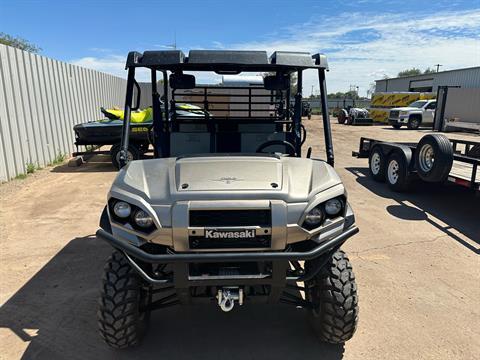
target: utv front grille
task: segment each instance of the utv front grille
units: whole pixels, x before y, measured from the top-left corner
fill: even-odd
[[[267,248],[271,247],[271,230],[272,222],[270,209],[259,209],[245,210],[191,210],[189,214],[189,227],[191,230],[189,234],[189,248],[193,250],[210,249],[235,249],[258,248]]]
[[[189,239],[189,245],[190,249],[195,250],[218,249],[236,249],[259,248],[269,248],[271,245],[271,235],[260,235],[250,239],[230,239],[226,238],[222,239],[209,239],[204,237],[190,236]]]
[[[229,227],[236,226],[234,227],[250,226],[271,227],[272,222],[271,219],[271,213],[270,209],[263,209],[259,210],[191,210],[189,214],[189,227]]]

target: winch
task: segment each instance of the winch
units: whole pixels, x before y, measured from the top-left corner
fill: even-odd
[[[231,311],[235,304],[237,300],[239,305],[243,305],[243,289],[238,287],[223,287],[217,291],[217,296],[218,304],[222,310],[222,311],[227,312]]]

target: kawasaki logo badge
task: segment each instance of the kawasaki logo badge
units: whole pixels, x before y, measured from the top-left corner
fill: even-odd
[[[208,239],[238,239],[255,238],[255,230],[232,231],[227,231],[209,230],[205,230],[205,238]]]

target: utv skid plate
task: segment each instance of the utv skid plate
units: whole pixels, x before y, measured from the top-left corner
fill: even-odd
[[[159,254],[153,254],[123,241],[118,240],[105,230],[99,229],[96,234],[98,238],[103,240],[122,252],[130,263],[132,267],[146,282],[152,289],[152,294],[174,291],[174,293],[163,297],[150,303],[147,310],[152,310],[179,304],[204,303],[210,303],[216,298],[220,302],[222,297],[235,291],[235,296],[243,298],[250,303],[284,303],[305,308],[311,307],[310,303],[298,295],[298,291],[305,291],[305,287],[297,285],[298,282],[307,282],[317,275],[331,256],[347,239],[356,234],[359,230],[356,226],[352,226],[341,234],[316,246],[305,251],[228,252],[176,253],[172,252]],[[260,263],[269,262],[271,266],[269,273],[259,273],[246,275],[234,274],[223,274],[215,276],[192,276],[190,269],[190,264],[243,263],[249,262]],[[173,270],[167,275],[157,276],[150,270],[153,265],[168,266]],[[249,295],[244,289],[251,286],[269,287],[270,290],[262,294]],[[193,288],[208,287],[215,289],[213,296],[196,296]],[[308,261],[311,266],[302,268],[298,261]],[[288,293],[287,289],[294,290],[296,294]]]

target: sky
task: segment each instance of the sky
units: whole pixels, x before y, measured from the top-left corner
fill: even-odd
[[[141,51],[166,49],[173,45],[187,53],[189,49],[231,49],[266,50],[269,54],[276,50],[319,52],[326,53],[331,70],[327,75],[328,92],[348,91],[351,85],[358,86],[360,95],[365,95],[373,82],[386,76],[395,77],[399,71],[413,67],[424,69],[441,63],[440,71],[480,65],[480,0],[436,0],[432,1],[390,0],[323,1],[295,0],[258,1],[248,0],[232,1],[224,0],[142,1],[126,0],[110,1],[74,0],[52,1],[0,0],[0,31],[27,39],[42,48],[42,55],[126,78],[124,66],[127,53],[132,50]],[[304,95],[318,92],[318,79],[312,70],[304,75]],[[196,82],[219,81],[216,76],[202,75]]]

